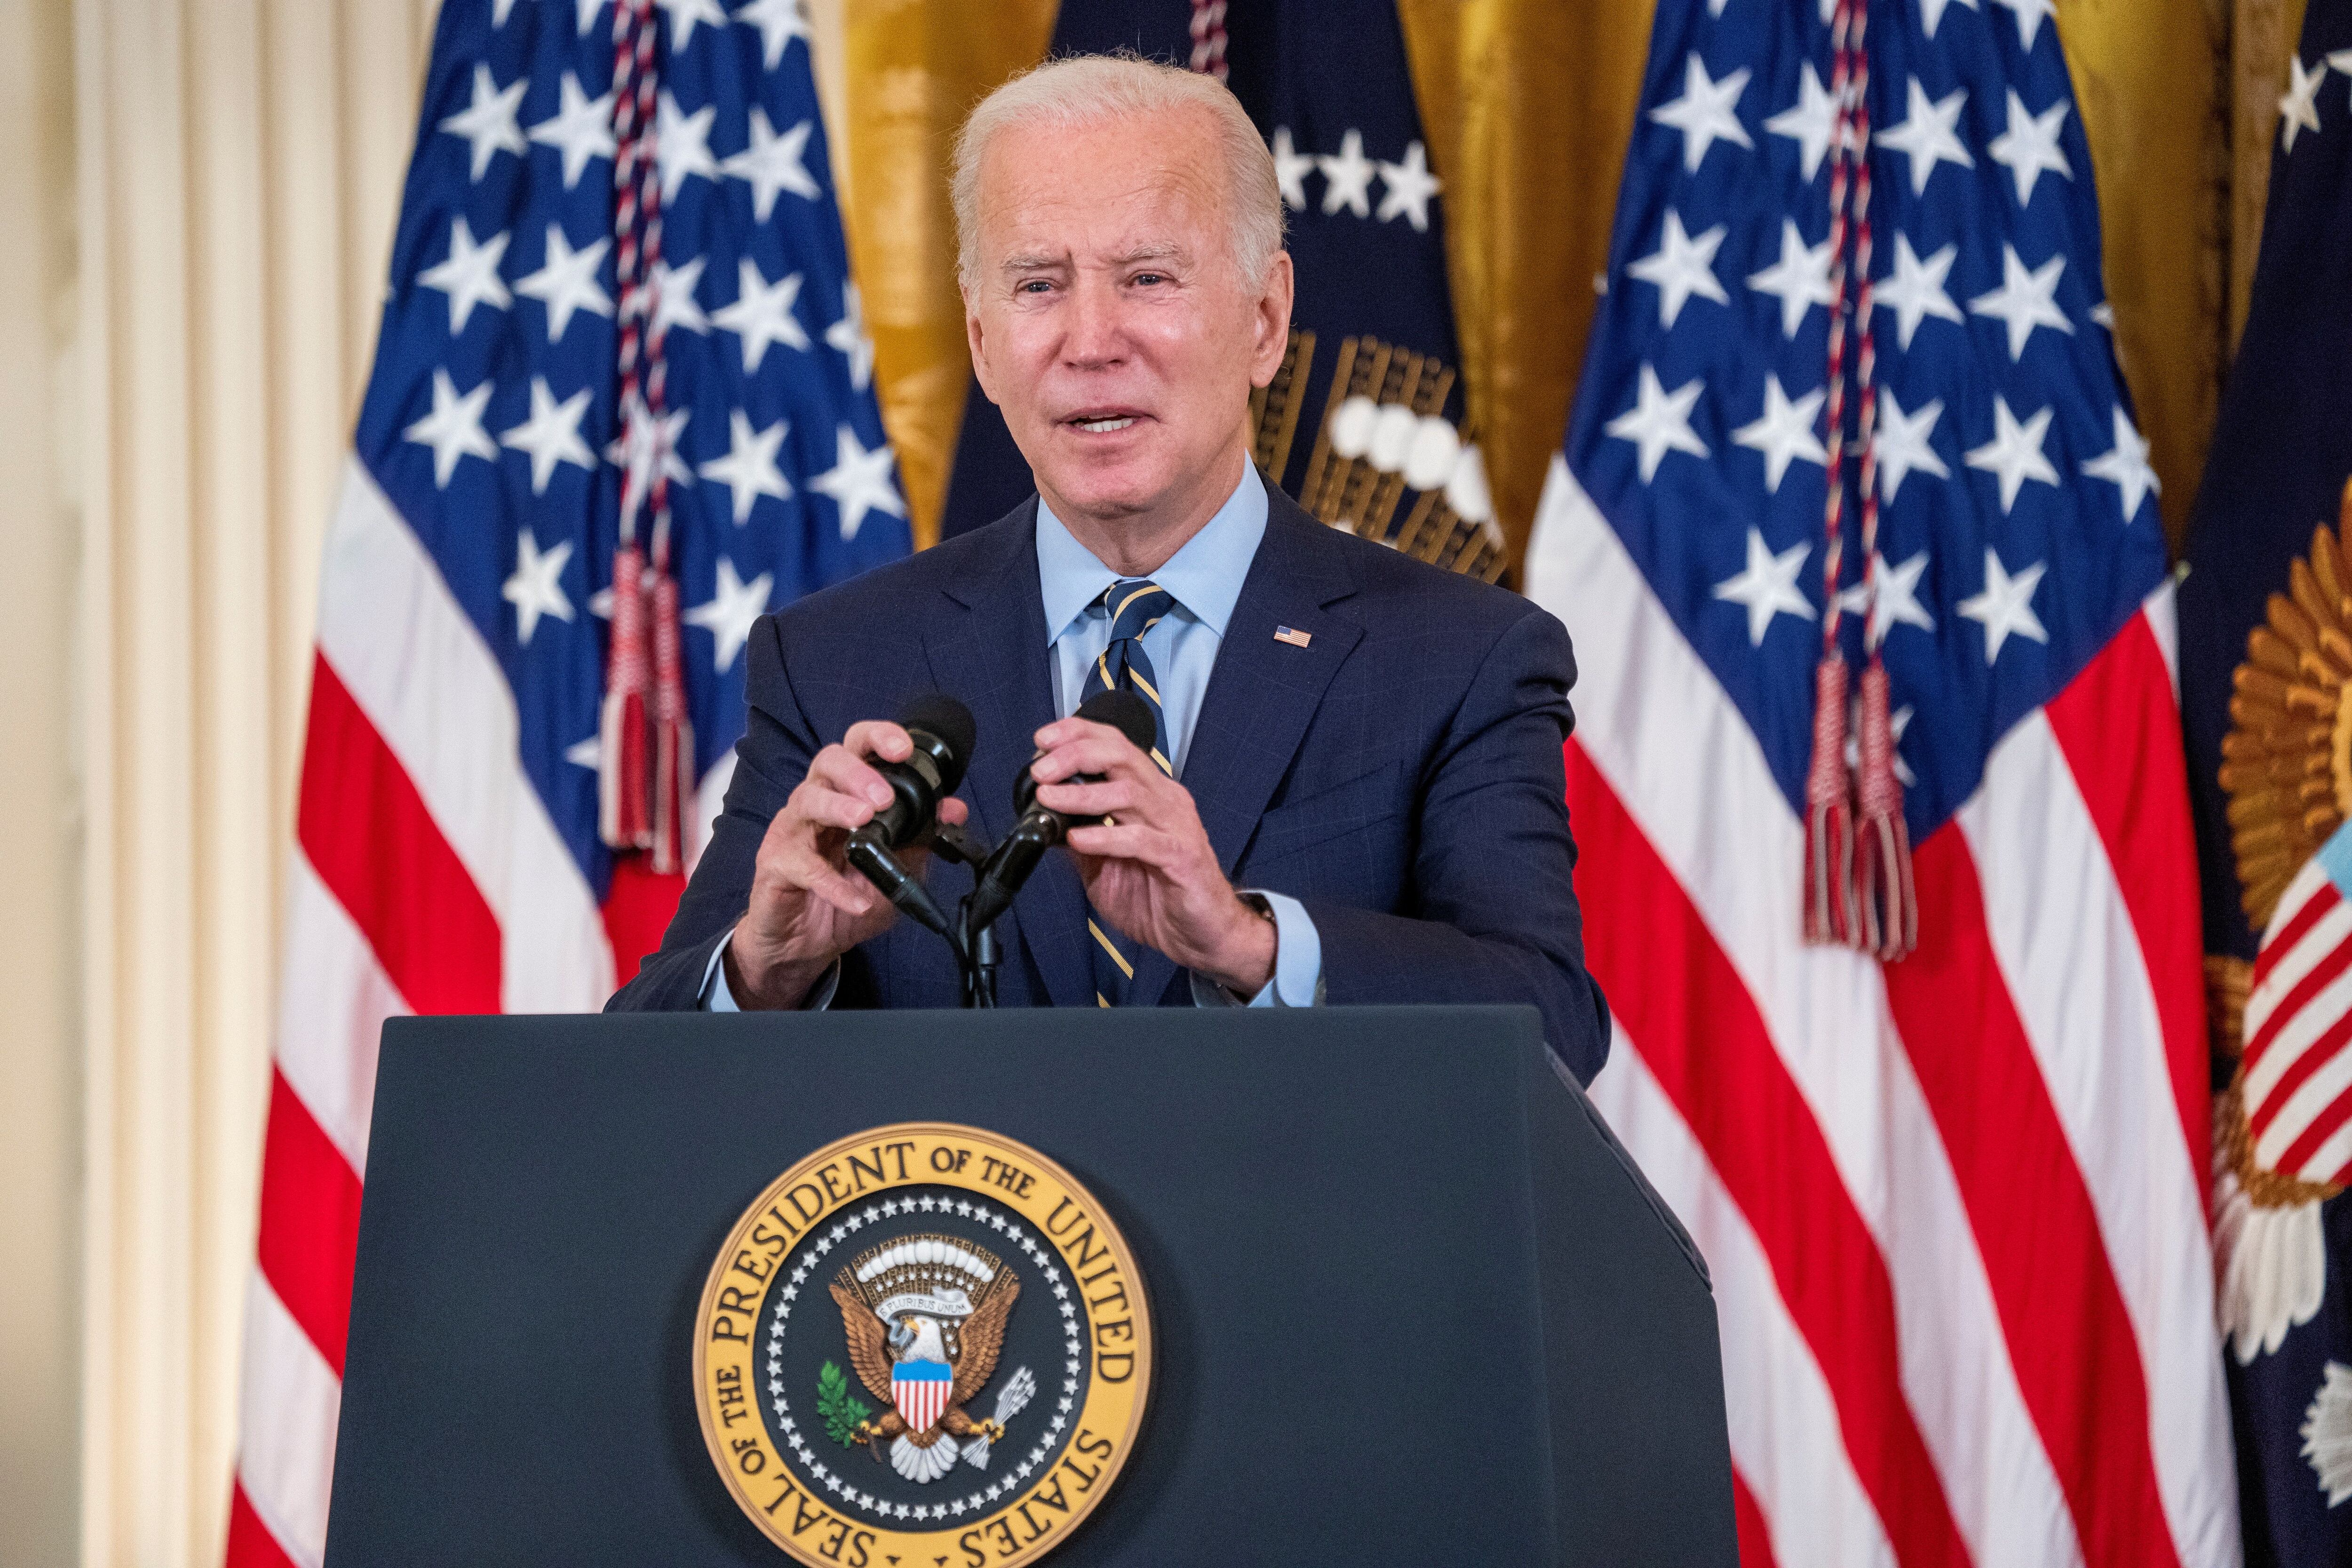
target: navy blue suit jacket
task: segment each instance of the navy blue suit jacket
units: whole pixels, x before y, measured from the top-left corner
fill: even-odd
[[[1608,1047],[1607,1006],[1584,966],[1562,767],[1574,667],[1569,637],[1556,617],[1517,595],[1433,568],[1317,522],[1272,488],[1267,526],[1224,637],[1188,753],[1184,777],[1221,864],[1236,884],[1289,894],[1304,903],[1320,934],[1328,1004],[1528,1003],[1541,1009],[1549,1045],[1581,1080],[1597,1073]],[[758,846],[816,752],[861,720],[891,716],[914,694],[940,689],[971,706],[979,738],[962,788],[975,832],[992,843],[1012,826],[1013,782],[1055,712],[1031,500],[995,523],[802,600],[759,622],[749,643],[749,724],[722,814],[661,946],[607,1010],[693,1009],[713,950],[745,911]],[[1013,907],[1000,984],[1003,1005],[1089,1005],[1093,998],[1085,895],[1072,858],[1055,852],[1043,863]],[[940,939],[905,920],[845,956],[835,1006],[953,1007],[961,999],[957,967]],[[1140,951],[1133,994],[1191,1006],[1190,978],[1161,954]],[[934,858],[929,877],[944,907],[970,889],[970,871]],[[1279,625],[1310,635],[1307,647],[1274,640]]]

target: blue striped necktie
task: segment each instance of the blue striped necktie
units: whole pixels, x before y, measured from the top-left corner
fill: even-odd
[[[1101,600],[1112,622],[1109,644],[1090,667],[1079,696],[1079,702],[1109,689],[1129,689],[1143,700],[1153,716],[1156,742],[1151,759],[1172,777],[1172,754],[1158,679],[1142,645],[1143,635],[1175,605],[1172,595],[1150,580],[1124,579],[1113,583]],[[1126,1004],[1134,972],[1134,945],[1090,912],[1087,920],[1097,1005],[1108,1006]]]

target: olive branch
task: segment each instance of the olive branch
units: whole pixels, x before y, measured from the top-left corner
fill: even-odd
[[[816,1407],[828,1436],[844,1447],[854,1447],[857,1442],[856,1430],[871,1415],[871,1407],[850,1394],[846,1376],[837,1364],[828,1359],[820,1368]]]

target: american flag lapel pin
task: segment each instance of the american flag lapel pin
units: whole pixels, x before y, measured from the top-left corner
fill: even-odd
[[[1279,625],[1273,635],[1276,641],[1305,649],[1311,645],[1311,633]]]

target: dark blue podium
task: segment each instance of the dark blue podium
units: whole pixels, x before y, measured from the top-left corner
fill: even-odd
[[[1738,1557],[1716,1318],[1703,1263],[1542,1043],[1531,1008],[1385,1008],[1274,1012],[1181,1010],[403,1019],[386,1026],[374,1104],[327,1552],[327,1564],[780,1564],[790,1561],[739,1508],[705,1446],[693,1377],[697,1313],[718,1252],[750,1204],[809,1152],[870,1127],[917,1121],[961,1123],[1028,1144],[1083,1184],[1126,1237],[1149,1297],[1155,1373],[1131,1462],[1050,1563],[1542,1563],[1731,1568]]]

